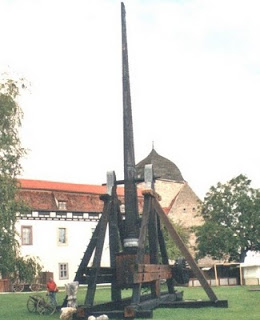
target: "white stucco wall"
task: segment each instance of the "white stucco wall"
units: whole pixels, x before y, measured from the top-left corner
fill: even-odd
[[[260,252],[258,251],[248,251],[246,255],[244,263],[241,263],[242,273],[243,271],[243,279],[245,280],[245,284],[256,284],[256,285],[260,283]]]
[[[63,286],[65,284],[74,280],[74,277],[92,235],[92,230],[96,227],[97,223],[96,221],[66,221],[44,220],[18,220],[16,225],[18,233],[21,234],[21,226],[32,226],[33,240],[33,245],[21,245],[21,253],[23,256],[28,255],[39,257],[43,266],[43,271],[53,272],[55,281],[59,286]],[[102,266],[109,266],[110,261],[109,260],[108,234],[107,231],[104,247],[102,258]],[[68,263],[69,278],[65,280],[59,279],[59,263]],[[61,246],[58,242],[58,228],[66,228],[68,239],[67,244]]]
[[[243,264],[241,265],[243,272],[243,277],[244,279],[255,278],[260,280],[260,264],[259,266],[255,265],[251,265]]]

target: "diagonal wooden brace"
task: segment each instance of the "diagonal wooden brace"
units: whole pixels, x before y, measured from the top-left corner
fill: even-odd
[[[171,222],[163,210],[158,201],[151,193],[151,195],[153,198],[153,205],[162,222],[163,222],[171,237],[175,242],[179,248],[181,252],[187,261],[195,275],[199,281],[201,285],[207,294],[210,300],[216,302],[218,299],[214,292],[208,283],[205,277],[202,272],[197,265],[191,254],[178,234],[175,229]]]

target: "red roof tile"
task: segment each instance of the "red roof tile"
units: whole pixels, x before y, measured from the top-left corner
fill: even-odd
[[[72,183],[56,182],[39,180],[19,179],[20,184],[22,189],[41,190],[64,191],[82,193],[99,194],[105,194],[106,192],[106,186],[98,185],[94,185],[76,184]],[[117,194],[119,195],[123,195],[124,193],[124,188],[118,186],[117,190]]]

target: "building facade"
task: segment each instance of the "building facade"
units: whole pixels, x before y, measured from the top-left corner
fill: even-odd
[[[73,184],[44,181],[28,180],[20,179],[20,185],[19,197],[23,199],[31,209],[25,215],[18,214],[16,228],[20,236],[21,254],[24,256],[30,256],[39,257],[40,261],[43,266],[43,271],[49,272],[53,272],[55,281],[59,285],[63,285],[74,280],[75,274],[100,217],[103,209],[103,201],[100,200],[100,195],[106,193],[106,187],[102,186]],[[110,262],[109,257],[108,236],[106,235],[102,258],[102,266],[108,266]],[[118,188],[118,197],[123,199],[123,189]]]

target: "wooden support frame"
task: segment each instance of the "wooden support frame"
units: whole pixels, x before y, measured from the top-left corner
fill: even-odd
[[[141,316],[142,318],[146,313],[147,317],[152,316],[151,310],[160,306],[168,308],[213,306],[220,307],[227,307],[227,300],[219,301],[204,276],[168,218],[165,214],[159,203],[157,194],[151,189],[143,190],[144,204],[139,236],[138,248],[136,254],[124,253],[122,244],[124,233],[122,229],[122,222],[119,210],[119,201],[116,194],[116,183],[114,183],[110,193],[101,197],[104,202],[104,208],[103,213],[82,260],[77,274],[78,280],[82,275],[82,270],[89,272],[88,288],[83,308],[86,316],[91,312],[97,315],[101,313],[102,306],[94,306],[94,299],[98,277],[103,273],[104,279],[111,277],[111,304],[103,304],[106,309],[108,305],[111,310],[103,310],[109,315],[123,315],[124,318]],[[182,301],[182,294],[175,291],[173,284],[173,277],[172,266],[169,265],[166,247],[160,224],[163,223],[170,235],[177,245],[204,289],[211,301],[197,301],[193,303]],[[111,267],[106,271],[100,267],[102,249],[103,249],[105,234],[107,224],[109,228],[110,255]],[[112,275],[118,273],[118,268],[122,267],[122,264],[117,264],[120,260],[125,262],[132,261],[130,266],[126,264],[123,268],[130,268],[127,271],[129,275],[125,283],[118,281],[117,277]],[[121,290],[124,286],[132,288],[132,298],[127,302],[121,299]],[[149,298],[144,298],[141,293],[142,286],[150,284],[151,292]],[[160,279],[166,279],[168,288],[168,292],[160,293]],[[86,263],[88,263],[95,248],[95,253],[92,267],[87,268]],[[158,258],[160,250],[161,256],[161,262]],[[150,251],[147,253],[147,245]]]
[[[75,280],[81,280],[85,271],[88,275],[88,287],[83,308],[86,316],[90,311],[99,314],[101,306],[94,306],[94,300],[98,279],[105,279],[111,282],[111,303],[104,304],[104,308],[111,308],[111,311],[103,310],[108,314],[115,315],[123,315],[124,318],[142,316],[146,314],[152,315],[143,311],[152,310],[160,306],[169,308],[210,306],[223,307],[227,307],[227,301],[219,301],[199,268],[169,219],[165,214],[159,203],[157,194],[151,189],[147,189],[143,190],[144,202],[141,224],[139,232],[138,247],[136,253],[124,252],[123,243],[124,231],[123,223],[119,208],[119,201],[116,194],[116,186],[115,173],[108,173],[108,183],[107,188],[108,194],[101,196],[104,203],[103,213],[81,262]],[[167,252],[163,234],[161,228],[161,223],[163,223],[170,235],[177,245],[204,289],[211,301],[205,301],[190,303],[183,301],[182,293],[177,292],[174,287],[173,272],[173,266],[169,265]],[[101,268],[101,258],[107,225],[109,229],[109,235],[110,257],[111,264],[110,268]],[[121,288],[132,288],[132,297],[126,301],[121,298]],[[141,291],[143,285],[150,285],[151,293],[149,298],[142,296]],[[167,281],[168,292],[160,292],[160,282],[163,278]],[[151,172],[145,175],[149,186],[153,186],[150,180],[154,178]],[[94,259],[92,268],[87,266],[95,249]],[[159,261],[159,251],[161,255],[161,261]],[[152,171],[152,166],[147,169]]]

